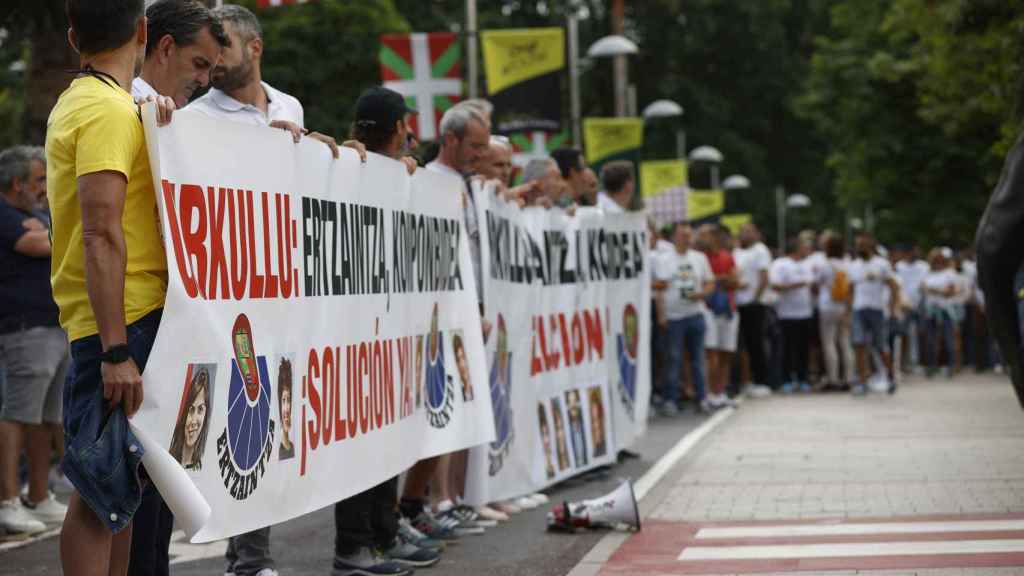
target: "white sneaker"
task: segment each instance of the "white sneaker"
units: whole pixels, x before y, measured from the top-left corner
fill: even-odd
[[[549,498],[545,494],[537,492],[528,496],[528,497],[535,502],[538,506],[546,504],[549,502]]]
[[[519,498],[514,501],[514,504],[521,509],[527,510],[535,508],[539,506],[539,504],[529,497],[525,496]]]
[[[491,506],[495,509],[506,514],[517,514],[523,511],[517,506],[510,501],[505,501],[495,503]]]
[[[746,393],[749,398],[764,398],[772,395],[772,391],[770,387],[759,384],[752,384],[747,388]]]
[[[63,522],[67,512],[67,506],[56,500],[55,496],[52,492],[48,492],[47,497],[42,501],[32,504],[27,501],[27,498],[22,501],[23,506],[26,512],[36,519],[44,523],[51,523],[55,524]]]
[[[53,466],[50,470],[48,480],[50,489],[59,494],[70,494],[74,492],[74,487],[64,474],[60,470],[59,466]]]
[[[279,576],[277,570],[270,568],[264,568],[257,572],[254,576]]]
[[[509,516],[502,512],[485,505],[474,509],[480,518],[487,520],[500,521],[504,522],[509,520]]]
[[[33,534],[42,532],[46,530],[45,524],[35,518],[27,512],[23,506],[19,497],[16,497],[10,500],[0,502],[0,528],[9,534]]]

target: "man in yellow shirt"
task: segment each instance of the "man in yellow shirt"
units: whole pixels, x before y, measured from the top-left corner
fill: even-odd
[[[53,217],[51,281],[62,325],[71,340],[72,368],[64,389],[65,473],[75,487],[61,535],[61,556],[64,573],[72,576],[124,574],[128,564],[131,520],[139,504],[145,480],[144,470],[139,470],[143,449],[127,424],[144,400],[141,375],[154,341],[166,295],[167,271],[142,123],[129,89],[144,59],[147,35],[143,0],[68,0],[69,42],[81,54],[81,71],[53,108],[48,123],[46,149],[49,171],[47,194]],[[173,101],[161,103],[173,110]]]

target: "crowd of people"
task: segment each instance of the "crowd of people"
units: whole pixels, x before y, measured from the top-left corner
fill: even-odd
[[[705,412],[733,405],[740,393],[751,397],[819,391],[848,391],[859,396],[872,391],[893,394],[906,373],[951,377],[968,365],[982,369],[1002,370],[998,353],[985,332],[984,297],[977,284],[977,268],[970,251],[955,253],[950,247],[934,247],[923,257],[918,247],[909,245],[879,246],[869,233],[857,233],[850,251],[843,236],[831,231],[805,231],[789,241],[785,253],[772,254],[753,223],[744,224],[736,237],[719,224],[707,223],[695,229],[683,221],[661,232],[652,228],[654,334],[652,338],[654,396],[652,402],[660,414],[676,415],[685,398]]]
[[[0,153],[0,503],[0,527],[6,534],[32,534],[62,522],[61,560],[65,574],[168,574],[173,515],[140,466],[139,443],[126,423],[144,401],[141,375],[154,342],[167,289],[167,270],[139,105],[154,101],[160,123],[173,122],[174,110],[186,108],[223,120],[290,132],[295,141],[319,140],[338,158],[340,147],[384,155],[403,163],[410,174],[422,169],[455,175],[466,183],[460,197],[478,286],[482,283],[473,180],[494,182],[493,193],[518,205],[618,213],[637,208],[635,173],[631,162],[606,162],[597,175],[578,148],[563,148],[529,161],[513,184],[513,150],[508,138],[491,135],[491,104],[481,99],[463,101],[443,114],[436,147],[419,159],[404,97],[383,87],[368,87],[355,105],[351,133],[339,139],[306,128],[302,103],[264,81],[259,63],[266,47],[258,18],[244,7],[229,4],[212,10],[195,0],[159,0],[145,9],[143,0],[68,0],[69,38],[82,63],[50,114],[45,148],[19,146]],[[823,389],[894,390],[902,372],[924,366],[952,374],[971,358],[991,353],[976,346],[983,302],[970,258],[935,248],[924,263],[913,249],[881,250],[868,235],[858,236],[854,253],[847,255],[843,239],[830,232],[801,234],[783,255],[773,256],[751,224],[735,238],[719,225],[678,222],[667,230],[651,229],[650,265],[653,301],[654,403],[661,414],[675,415],[689,398],[704,412],[733,404],[742,382],[751,396]],[[336,504],[334,575],[401,575],[437,563],[448,543],[494,527],[519,511],[547,502],[542,493],[474,508],[462,504],[468,454],[464,451],[421,460],[402,475]],[[234,576],[276,576],[270,526],[229,540],[225,573]],[[191,453],[187,435],[173,452],[180,460]],[[72,493],[66,507],[51,492],[62,487]],[[492,329],[484,320],[484,339]]]

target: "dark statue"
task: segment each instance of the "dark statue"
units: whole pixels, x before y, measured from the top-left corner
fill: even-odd
[[[1024,321],[1024,272],[1020,271],[1024,259],[1024,136],[1021,136],[1007,155],[1000,178],[980,222],[976,240],[980,287],[985,295],[989,329],[998,344],[1021,406],[1024,408],[1024,351],[1021,346],[1022,321]]]

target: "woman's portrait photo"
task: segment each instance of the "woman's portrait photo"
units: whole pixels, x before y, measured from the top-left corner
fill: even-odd
[[[555,473],[552,457],[552,447],[551,432],[543,403],[538,403],[537,407],[539,428],[540,432],[545,459],[545,468],[546,476],[549,480],[554,477]]]
[[[471,381],[469,367],[461,330],[453,332],[453,342],[452,344],[456,362],[457,369],[462,383],[462,394],[464,402],[471,402],[474,398],[474,393]]]
[[[182,398],[169,452],[187,470],[197,471],[202,469],[202,456],[204,452],[210,424],[210,411],[216,364],[190,364],[187,369]]]
[[[286,460],[294,457],[295,448],[291,438],[292,424],[292,408],[293,388],[292,365],[290,359],[282,357],[279,363],[277,381],[277,391],[279,414],[281,425],[281,439],[278,454],[280,460]]]

